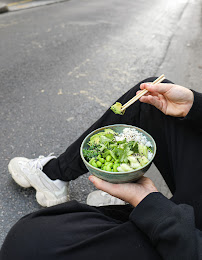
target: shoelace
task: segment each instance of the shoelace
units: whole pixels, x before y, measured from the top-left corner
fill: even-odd
[[[31,168],[33,168],[41,170],[43,169],[43,166],[41,162],[41,159],[45,158],[45,156],[40,155],[39,157],[35,159],[31,159],[28,163],[29,164]],[[53,155],[55,153],[50,153],[47,157],[49,157]]]

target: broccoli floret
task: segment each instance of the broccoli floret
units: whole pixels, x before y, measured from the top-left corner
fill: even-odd
[[[93,146],[88,149],[90,150],[86,149],[83,149],[83,154],[84,158],[88,161],[90,161],[90,159],[95,158],[98,156],[98,152],[96,148],[95,150],[95,146],[94,148]]]

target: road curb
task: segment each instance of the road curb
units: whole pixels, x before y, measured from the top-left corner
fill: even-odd
[[[3,13],[8,12],[8,8],[6,4],[1,2],[0,3],[0,13]]]

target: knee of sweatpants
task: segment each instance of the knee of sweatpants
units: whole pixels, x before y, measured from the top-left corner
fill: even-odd
[[[39,227],[38,229],[32,222],[30,218],[25,217],[21,219],[11,228],[11,229],[7,235],[0,251],[0,259],[2,260],[25,259],[37,259],[37,244],[40,243],[39,237],[40,235]]]

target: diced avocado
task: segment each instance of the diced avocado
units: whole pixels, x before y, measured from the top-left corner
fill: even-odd
[[[93,135],[90,139],[89,144],[91,145],[95,144],[99,144],[100,140],[100,136],[96,134],[97,135]]]
[[[142,157],[138,159],[141,165],[142,166],[146,165],[149,161],[145,156],[142,156]]]
[[[89,143],[89,145],[96,145],[100,144],[102,138],[105,142],[105,138],[107,142],[108,141],[109,141],[113,139],[115,134],[116,134],[113,130],[109,129],[106,129],[102,132],[100,132],[92,136],[91,137]]]
[[[116,114],[123,115],[125,111],[126,110],[122,111],[121,108],[122,110],[122,104],[118,102],[115,103],[115,104],[111,106],[111,110]]]
[[[107,133],[108,134],[109,133],[114,135],[115,134],[117,133],[111,129],[107,128],[108,129],[104,129],[105,135]]]
[[[112,133],[106,133],[105,136],[106,137],[110,139],[111,140],[113,140],[114,136]]]

